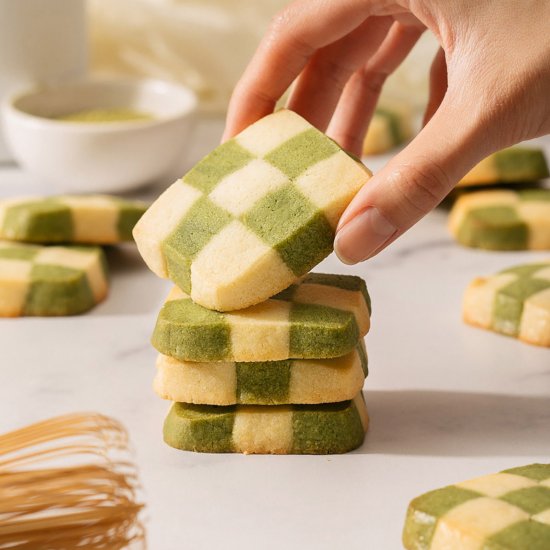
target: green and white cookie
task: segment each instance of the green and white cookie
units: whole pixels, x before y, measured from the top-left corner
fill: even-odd
[[[464,319],[467,323],[512,336],[533,344],[550,347],[550,261],[533,264],[522,265],[507,269],[487,278],[477,278],[470,284],[465,293],[463,311]]]
[[[409,505],[403,535],[404,546],[408,550],[548,550],[550,546],[550,464],[532,464],[477,478],[429,492],[414,499]]]
[[[527,182],[536,181],[550,176],[544,152],[540,149],[520,147],[512,147],[497,152],[484,159],[479,163],[459,182],[458,187],[504,183]]]
[[[310,359],[339,357],[353,351],[360,338],[368,332],[370,324],[370,301],[364,281],[357,276],[309,274],[306,278],[269,300],[241,311],[222,313],[209,310],[195,303],[177,287],[172,290],[160,312],[152,338],[153,345],[160,353],[185,361],[209,362],[214,361],[247,362],[274,361],[290,359]]]
[[[450,212],[449,227],[451,232],[458,242],[466,246],[491,250],[550,250],[550,189],[526,189],[517,191],[507,190],[495,190],[472,192],[459,197]]]
[[[174,403],[167,416],[164,426],[164,439],[167,444],[178,449],[201,452],[260,454],[326,454],[343,453],[353,450],[362,444],[368,425],[368,416],[362,392],[350,401],[317,405],[290,405],[266,406],[240,405],[223,407]]]
[[[413,113],[411,107],[405,104],[393,102],[377,107],[373,115],[363,142],[363,146],[362,151],[363,155],[373,155],[385,153],[409,140],[412,136],[412,125]]]
[[[0,238],[14,241],[49,244],[60,243],[75,243],[107,245],[132,240],[132,229],[147,207],[143,202],[102,195],[68,196],[24,197],[0,200]]]
[[[154,382],[154,390],[161,398],[173,401],[197,404],[222,405],[246,404],[251,405],[314,404],[337,402],[351,399],[360,392],[368,372],[367,356],[362,340],[360,345],[352,352],[342,357],[330,359],[293,360],[256,362],[183,362],[161,354],[156,361],[157,372]]]
[[[40,246],[0,241],[0,317],[35,316],[56,316],[77,314],[88,310],[105,298],[108,290],[107,271],[105,259],[102,249],[97,247],[82,247]]]
[[[261,302],[287,287],[325,258],[332,250],[336,225],[345,208],[371,175],[364,165],[347,154],[334,142],[293,112],[284,110],[265,117],[213,151],[181,179],[168,188],[149,209],[134,229],[134,237],[145,262],[158,276],[169,278],[198,304],[220,311],[241,309]]]

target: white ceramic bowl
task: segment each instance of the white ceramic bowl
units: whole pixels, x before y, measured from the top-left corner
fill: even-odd
[[[135,79],[112,79],[108,80],[91,80],[28,91],[13,95],[3,102],[2,109],[5,136],[14,156],[21,166],[57,191],[76,192],[120,192],[129,190],[160,179],[173,172],[183,156],[191,134],[197,101],[193,92],[183,86],[155,80]],[[152,120],[83,123],[60,121],[51,118],[95,108],[131,108],[154,115]]]

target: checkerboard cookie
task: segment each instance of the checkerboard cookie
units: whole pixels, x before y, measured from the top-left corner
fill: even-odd
[[[77,314],[88,310],[106,297],[108,288],[106,264],[103,252],[99,247],[82,247],[40,246],[0,241],[0,317],[35,316],[56,316]]]
[[[466,246],[494,250],[550,250],[550,189],[526,189],[517,191],[509,190],[493,190],[472,192],[459,197],[450,212],[449,227],[451,232],[458,242]]]
[[[464,298],[463,313],[465,321],[470,324],[495,331],[507,335],[517,337],[522,340],[537,345],[550,347],[550,261],[517,266],[500,272],[493,276],[475,279],[467,288]]]
[[[373,155],[385,153],[409,140],[412,136],[412,122],[413,114],[412,109],[407,105],[393,102],[390,104],[382,105],[376,108],[364,139],[362,151],[363,155]]]
[[[339,218],[350,201],[371,175],[363,165],[345,152],[334,142],[292,111],[283,110],[262,119],[216,149],[161,195],[136,225],[134,236],[140,252],[148,266],[160,277],[169,278],[198,304],[219,311],[237,310],[259,303],[287,287],[325,258],[332,250],[335,229]]]
[[[368,425],[368,415],[362,394],[358,394],[352,401],[317,405],[262,406],[242,405],[223,407],[174,403],[164,423],[164,439],[167,444],[178,449],[191,451],[224,453],[235,452],[249,454],[324,454],[343,453],[353,450],[362,444]]]
[[[68,196],[45,197],[23,197],[0,200],[0,238],[14,241],[49,244],[60,243],[75,243],[107,245],[132,240],[132,228],[147,209],[143,202],[102,195]]]
[[[159,314],[152,338],[153,345],[160,353],[185,361],[209,362],[214,361],[249,362],[339,357],[353,351],[361,337],[367,333],[370,325],[370,302],[365,283],[359,277],[351,276],[316,274],[306,276],[302,281],[263,303],[235,312],[222,313],[209,310],[193,302],[190,297],[176,287],[172,290]]]
[[[484,159],[479,163],[459,182],[458,187],[504,183],[527,182],[536,181],[550,176],[548,166],[543,151],[539,149],[520,147],[511,147],[495,153]]]
[[[474,479],[429,492],[413,500],[409,506],[403,536],[404,547],[408,550],[547,550],[550,546],[550,464],[533,464]]]
[[[368,372],[367,357],[363,341],[355,350],[342,357],[330,359],[293,360],[256,362],[183,362],[161,354],[157,360],[157,372],[154,383],[155,392],[162,398],[174,401],[198,404],[221,405],[247,404],[255,405],[308,404],[337,402],[351,399],[360,392]]]

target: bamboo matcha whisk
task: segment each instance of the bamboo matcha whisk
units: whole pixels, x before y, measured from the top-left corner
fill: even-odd
[[[96,413],[86,414],[73,414],[46,420],[0,436],[0,549],[81,550],[137,548],[145,548],[145,535],[139,514],[143,507],[136,499],[138,484],[136,468],[129,458],[127,434],[123,426],[111,418]]]

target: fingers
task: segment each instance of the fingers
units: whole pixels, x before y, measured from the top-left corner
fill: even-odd
[[[350,77],[380,46],[384,40],[393,22],[391,17],[370,17],[350,33],[341,39],[319,50],[313,55],[300,75],[294,88],[288,103],[288,108],[300,114],[321,131],[325,131],[346,83]]]
[[[328,2],[324,0],[300,0],[291,4],[276,16],[235,89],[229,105],[224,139],[229,138],[260,118],[272,112],[276,102],[303,69],[315,51],[341,39],[362,24],[370,14],[373,2],[366,2],[362,0],[340,0],[336,2]]]
[[[492,150],[485,131],[476,119],[468,116],[468,110],[447,97],[428,123],[414,140],[363,187],[346,210],[340,221],[335,242],[335,252],[346,263],[358,263],[376,254],[415,223],[438,204],[466,172]]]
[[[425,29],[422,25],[405,25],[399,22],[395,22],[380,48],[349,80],[345,87],[327,132],[334,139],[345,149],[357,155],[361,154],[362,142],[378,100],[384,83],[388,76],[397,68],[410,52]]]
[[[440,48],[437,53],[432,63],[430,73],[430,79],[429,100],[424,115],[423,126],[425,126],[432,117],[442,102],[448,87],[447,74],[447,65],[444,50]]]

